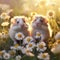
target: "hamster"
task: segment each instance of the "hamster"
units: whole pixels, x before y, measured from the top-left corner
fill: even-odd
[[[35,15],[33,19],[32,26],[32,37],[35,38],[36,32],[42,33],[41,34],[41,41],[43,41],[44,39],[44,41],[48,39],[50,36],[51,38],[50,34],[50,30],[49,29],[50,25],[48,23],[47,19],[43,16],[39,15]],[[52,31],[51,34],[52,36]],[[50,27],[50,29],[51,29],[51,28]]]
[[[16,41],[15,37],[15,34],[19,32],[23,33],[25,36],[25,37],[29,35],[29,33],[27,29],[28,29],[28,27],[26,23],[25,22],[26,18],[23,16],[16,16],[12,18],[11,21],[11,25],[9,31],[9,35],[10,37],[14,42],[15,45],[16,43],[15,39]]]

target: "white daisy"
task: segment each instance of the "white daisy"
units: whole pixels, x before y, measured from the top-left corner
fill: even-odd
[[[50,60],[49,55],[48,53],[41,53],[37,56],[39,59],[46,60]]]
[[[21,51],[24,55],[26,52],[26,48],[22,46],[21,49]]]
[[[22,46],[18,46],[17,49],[17,50],[21,50],[22,48]]]
[[[55,38],[54,36],[55,40],[59,40],[60,38],[60,32],[58,32],[55,36]]]
[[[8,33],[6,32],[2,32],[1,34],[1,38],[7,38],[8,37]]]
[[[34,42],[30,42],[30,44],[29,42],[27,46],[26,44],[26,48],[30,50],[31,52],[33,48],[36,47],[35,43]]]
[[[6,37],[5,34],[5,32],[2,32],[2,36],[0,37],[5,38]]]
[[[16,60],[20,60],[21,58],[21,56],[19,54],[17,57],[16,55]]]
[[[54,18],[55,14],[56,13],[52,10],[49,10],[47,13],[47,17],[50,18]]]
[[[29,36],[27,37],[23,40],[23,44],[26,44],[34,40],[32,37]]]
[[[41,33],[37,32],[36,33],[35,39],[36,38],[40,38],[41,37]]]
[[[1,60],[3,57],[2,57],[4,53],[7,53],[5,52],[7,51],[4,50],[0,51],[0,56]]]
[[[2,58],[3,53],[4,52],[0,51],[0,58]]]
[[[21,49],[22,53],[27,55],[28,56],[34,56],[34,54],[30,52],[32,51],[28,48],[22,47]]]
[[[45,43],[43,42],[39,42],[37,45],[37,51],[42,51],[42,52],[46,50],[47,48]]]
[[[25,38],[23,37],[25,37],[23,33],[19,32],[15,34],[15,38],[18,40],[21,40]]]
[[[15,46],[11,46],[10,49],[15,50],[17,50],[19,45],[17,43]]]
[[[15,50],[10,50],[9,53],[12,57],[15,56],[16,52]]]
[[[14,50],[18,49],[16,48],[12,46],[11,45],[10,49]]]
[[[3,12],[0,16],[1,19],[5,19],[5,18],[7,15],[7,13]]]
[[[52,49],[50,50],[55,54],[59,54],[60,52],[60,40],[57,40],[53,45]]]
[[[2,50],[3,53],[6,53],[6,50]]]
[[[9,25],[9,22],[4,22],[0,25],[4,27]]]
[[[20,49],[22,53],[28,55],[29,57],[31,54],[32,57],[32,54],[29,53],[32,51],[28,49],[30,48],[26,48],[22,46]],[[29,54],[30,54],[30,55],[29,55]]]
[[[28,49],[26,49],[26,53],[24,53],[28,56],[34,56],[34,54]]]
[[[10,54],[8,53],[4,53],[3,58],[5,59],[9,59],[10,58]]]
[[[11,17],[7,15],[5,18],[5,19],[7,22],[10,18]]]

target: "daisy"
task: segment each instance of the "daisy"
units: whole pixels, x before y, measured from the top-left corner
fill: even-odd
[[[26,37],[23,41],[23,44],[26,44],[33,41],[34,39],[31,37],[30,36]]]
[[[55,38],[54,36],[55,40],[59,40],[60,38],[60,32],[58,32],[55,36]]]
[[[7,15],[8,14],[3,12],[0,16],[1,19],[5,19],[5,18]]]
[[[2,58],[3,53],[4,52],[0,51],[0,58]]]
[[[5,59],[9,59],[10,58],[10,54],[8,53],[4,53],[3,58]]]
[[[4,31],[0,33],[1,38],[8,38],[8,31]]]
[[[19,54],[17,57],[16,55],[16,60],[20,60],[21,58],[21,56]]]
[[[23,47],[19,46],[18,45],[17,50],[21,50],[22,48]]]
[[[21,40],[25,38],[23,37],[25,37],[23,33],[19,32],[15,34],[15,38],[18,40]]]
[[[43,42],[39,42],[37,45],[37,51],[41,51],[44,52],[47,48],[46,49],[46,44]]]
[[[10,49],[14,50],[18,49],[16,47],[12,46],[11,45]]]
[[[30,42],[30,44],[29,42],[27,46],[26,44],[26,48],[30,50],[31,52],[33,48],[36,47],[35,43],[34,42]]]
[[[51,50],[54,54],[59,54],[60,52],[60,40],[56,41],[53,45],[53,46]]]
[[[22,46],[21,49],[21,51],[24,55],[26,52],[26,48]]]
[[[2,50],[3,53],[6,53],[6,50]]]
[[[17,43],[15,46],[11,46],[10,49],[14,50],[18,50],[17,49],[19,45]]]
[[[34,56],[34,54],[30,52],[32,51],[28,48],[22,47],[21,49],[22,53],[27,55],[28,56]]]
[[[3,50],[1,51],[0,52],[0,58],[2,59],[3,54],[7,51]]]
[[[40,38],[41,37],[41,33],[37,32],[36,33],[35,39],[36,38]]]
[[[46,60],[50,60],[49,55],[48,53],[41,53],[37,56],[39,59]]]
[[[25,54],[28,56],[34,56],[34,54],[28,49],[27,48]]]
[[[15,56],[16,52],[15,50],[10,50],[9,53],[12,57]]]
[[[52,18],[54,18],[55,14],[56,13],[52,10],[49,10],[47,13],[47,17]]]
[[[2,32],[1,37],[2,38],[7,38],[8,36],[9,35],[4,32]]]
[[[9,22],[4,22],[0,25],[4,27],[9,25]]]
[[[5,19],[7,22],[10,18],[11,17],[7,15],[5,18]]]

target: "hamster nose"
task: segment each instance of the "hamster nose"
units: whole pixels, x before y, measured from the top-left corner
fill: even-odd
[[[17,21],[17,25],[19,22],[20,21]]]
[[[41,24],[41,23],[38,22],[36,25],[37,27],[42,25]]]

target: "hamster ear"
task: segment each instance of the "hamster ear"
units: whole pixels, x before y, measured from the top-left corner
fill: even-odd
[[[43,24],[43,25],[48,26],[48,22],[46,18],[45,17]]]
[[[23,17],[22,19],[24,23],[28,20],[27,17]]]
[[[47,24],[48,22],[45,18],[44,22]]]
[[[22,18],[22,19],[25,24],[25,18]]]

